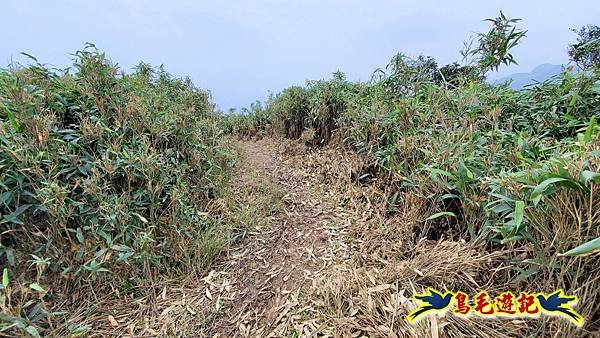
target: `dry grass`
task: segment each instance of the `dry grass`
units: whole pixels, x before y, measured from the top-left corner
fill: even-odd
[[[404,193],[397,207],[397,212],[390,215],[387,210],[385,191],[376,188],[377,183],[359,184],[352,180],[352,173],[360,171],[365,166],[354,154],[338,149],[312,150],[296,142],[284,142],[279,152],[288,165],[305,170],[305,179],[312,179],[316,186],[326,187],[327,195],[347,210],[352,210],[352,217],[334,230],[328,256],[333,258],[315,277],[311,287],[305,290],[293,313],[302,317],[293,324],[297,336],[323,335],[328,336],[413,337],[489,337],[550,336],[555,337],[598,336],[598,312],[596,300],[598,296],[599,276],[595,270],[574,288],[564,274],[573,270],[571,264],[580,264],[583,270],[586,263],[580,259],[574,260],[570,264],[562,261],[562,270],[541,271],[533,278],[522,280],[514,279],[517,275],[515,258],[532,256],[532,246],[494,248],[486,245],[444,238],[434,241],[415,236],[414,230],[429,212],[421,197],[413,192]],[[483,289],[493,294],[502,291],[549,291],[560,288],[574,291],[581,298],[577,310],[586,317],[587,323],[583,331],[562,320],[545,316],[539,319],[486,320],[470,317],[466,319],[451,315],[427,318],[412,326],[404,318],[416,306],[411,294],[422,292],[428,287],[452,291],[462,290],[472,295]],[[569,228],[563,213],[552,219]],[[568,231],[558,229],[560,234],[568,235]],[[556,263],[562,258],[550,255]]]

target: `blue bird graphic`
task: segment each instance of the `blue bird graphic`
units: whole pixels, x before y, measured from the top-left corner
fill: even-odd
[[[579,325],[583,324],[583,317],[579,314],[574,311],[568,304],[578,301],[576,296],[564,296],[562,289],[555,292],[547,296],[547,297],[541,294],[538,295],[537,298],[541,307],[546,311],[551,313],[560,314],[569,318],[575,323]]]
[[[423,315],[430,311],[439,312],[449,307],[453,296],[452,292],[447,292],[444,294],[432,288],[428,288],[428,293],[414,295],[414,298],[420,301],[421,303],[418,308],[408,315],[409,322],[413,322]]]

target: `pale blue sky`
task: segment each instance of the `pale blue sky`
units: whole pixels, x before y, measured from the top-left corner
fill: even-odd
[[[507,0],[450,1],[314,0],[292,1],[260,0],[256,1],[220,0],[201,1],[181,0],[160,1],[148,0],[53,0],[2,0],[0,26],[0,66],[6,66],[12,60],[22,62],[21,51],[35,55],[41,62],[59,66],[67,66],[73,52],[83,47],[85,42],[93,42],[113,60],[128,70],[141,60],[156,65],[164,64],[169,72],[179,76],[189,75],[199,87],[209,89],[220,109],[246,106],[256,99],[265,99],[269,90],[276,92],[292,84],[303,84],[306,79],[328,78],[338,68],[354,80],[368,80],[374,68],[381,67],[398,51],[415,57],[421,53],[433,56],[442,64],[458,60],[463,41],[476,31],[485,31],[489,27],[481,19],[495,16],[501,8],[509,16],[523,18],[521,26],[530,32],[515,52],[519,66],[503,69],[493,77],[531,69],[541,63],[565,63],[567,44],[575,40],[575,35],[568,29],[586,24],[600,24],[600,2],[596,0],[564,1],[549,0],[541,1]]]

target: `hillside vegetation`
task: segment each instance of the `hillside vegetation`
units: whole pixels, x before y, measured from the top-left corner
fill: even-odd
[[[256,101],[240,115],[217,112],[207,91],[196,88],[190,80],[173,77],[162,69],[141,63],[127,74],[91,44],[74,54],[73,65],[66,69],[50,68],[31,57],[31,64],[0,69],[0,336],[268,336],[440,336],[444,337],[593,336],[600,331],[600,126],[600,28],[590,25],[577,32],[581,38],[568,50],[579,71],[569,68],[551,80],[520,90],[486,83],[486,73],[516,61],[511,53],[527,34],[501,12],[486,33],[479,33],[464,52],[465,64],[453,63],[439,67],[433,57],[396,55],[367,82],[349,81],[343,73],[284,89],[264,102]],[[556,317],[501,320],[447,315],[409,324],[405,317],[415,306],[411,296],[429,287],[456,292],[550,292],[561,289],[580,298],[575,309],[586,318],[582,328]]]
[[[228,175],[229,150],[222,147],[218,113],[214,112],[207,92],[195,88],[190,81],[174,78],[162,70],[140,63],[132,74],[125,74],[91,45],[76,54],[73,66],[66,70],[50,69],[34,61],[30,67],[19,67],[0,71],[0,223],[1,235],[0,258],[3,268],[3,286],[1,301],[3,331],[48,335],[83,334],[89,327],[67,319],[77,311],[93,310],[95,301],[108,295],[140,297],[149,294],[154,285],[165,279],[176,278],[207,267],[228,241],[227,230],[217,215],[211,214],[211,203],[220,193],[220,186]]]
[[[600,140],[597,122],[600,117],[600,73],[592,67],[573,75],[569,68],[551,80],[523,90],[513,90],[505,85],[493,86],[482,80],[488,70],[515,62],[509,51],[526,35],[515,26],[518,21],[501,15],[491,21],[491,31],[479,35],[474,47],[464,53],[473,60],[468,66],[448,65],[438,69],[434,59],[422,56],[413,59],[400,54],[395,56],[385,68],[375,72],[372,80],[366,83],[348,81],[340,71],[329,80],[308,81],[306,85],[290,87],[271,97],[264,103],[256,102],[241,115],[227,116],[225,129],[246,139],[273,135],[304,142],[302,162],[328,183],[339,187],[341,203],[359,202],[381,217],[373,230],[357,230],[359,239],[379,236],[378,251],[389,249],[383,257],[389,261],[379,269],[388,269],[398,257],[413,258],[415,249],[424,240],[465,241],[481,252],[507,252],[494,268],[495,276],[474,276],[476,281],[492,290],[536,290],[550,292],[556,289],[570,290],[580,296],[578,308],[586,319],[585,329],[596,333],[600,326],[600,311],[596,305],[600,298],[600,265],[596,253],[600,248]],[[471,287],[449,275],[421,279],[424,285],[446,289]],[[415,222],[407,234],[404,224],[390,225],[390,220],[407,213],[407,208],[417,210],[409,222]],[[530,331],[512,331],[521,335],[539,334],[541,326],[531,323]],[[371,194],[352,196],[353,187],[368,187]],[[352,317],[352,313],[336,307],[337,312],[337,316]],[[361,251],[354,262],[364,267],[364,255]],[[383,325],[375,315],[367,315],[371,321]],[[306,154],[313,154],[318,164],[306,159]],[[357,294],[346,294],[349,305]],[[544,333],[556,332],[556,328],[545,327]],[[389,252],[398,245],[401,250]]]

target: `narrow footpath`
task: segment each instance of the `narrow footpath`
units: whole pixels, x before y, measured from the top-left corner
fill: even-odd
[[[221,269],[228,272],[231,285],[225,310],[216,321],[212,331],[220,337],[239,336],[285,336],[290,334],[287,330],[294,325],[289,322],[299,317],[289,312],[298,304],[297,300],[303,286],[309,285],[313,275],[331,259],[327,252],[330,235],[328,226],[339,219],[333,206],[328,204],[309,180],[305,180],[302,173],[287,167],[275,158],[277,151],[269,140],[241,142],[237,144],[242,166],[238,175],[238,184],[246,187],[251,186],[265,193],[264,185],[273,185],[275,190],[279,190],[282,196],[283,210],[279,213],[274,209],[271,213],[271,220],[267,226],[257,228],[249,224],[249,236],[239,245],[233,245]]]

